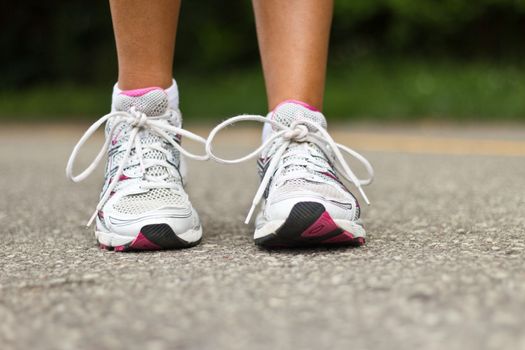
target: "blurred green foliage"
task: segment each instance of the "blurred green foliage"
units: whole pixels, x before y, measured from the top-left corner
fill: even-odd
[[[481,63],[460,64],[456,62],[437,61],[430,64],[425,61],[405,60],[385,62],[369,60],[329,71],[325,101],[325,111],[331,120],[337,119],[397,121],[423,120],[488,121],[495,120],[524,121],[525,112],[525,70],[511,65],[503,66]],[[218,120],[242,113],[266,114],[266,105],[262,75],[259,69],[243,69],[226,74],[216,73],[201,78],[189,72],[177,76],[181,94],[181,107],[186,121],[205,120]],[[110,85],[106,88],[72,85],[62,85],[58,87],[40,86],[19,91],[0,91],[0,118],[16,116],[17,121],[31,121],[46,115],[47,120],[95,119],[108,112],[110,101]]]
[[[498,102],[508,104],[499,108],[501,115],[513,118],[525,115],[525,106],[516,100],[525,88],[514,79],[524,76],[525,43],[522,37],[525,27],[525,0],[336,0],[332,34],[330,64],[332,74],[328,81],[327,106],[334,113],[343,113],[342,106],[347,104],[348,115],[403,116],[450,114],[461,116],[498,114]],[[50,0],[45,2],[12,2],[3,4],[0,16],[2,54],[0,58],[0,115],[14,113],[21,98],[26,98],[22,114],[32,114],[32,104],[58,116],[63,114],[100,112],[106,105],[107,92],[115,81],[117,65],[108,1]],[[200,0],[183,2],[177,42],[175,73],[186,91],[198,86],[202,94],[213,101],[221,114],[231,113],[228,101],[247,93],[232,86],[249,87],[253,97],[250,101],[261,108],[265,105],[260,71],[256,68],[259,62],[251,1]],[[189,114],[209,115],[198,102],[194,108],[188,101]],[[473,101],[477,98],[495,101],[481,109],[479,103]],[[52,102],[68,100],[59,107]],[[83,96],[74,96],[75,91],[83,91]],[[188,92],[188,100],[198,95]],[[228,90],[218,89],[231,84]]]
[[[354,57],[371,55],[428,56],[439,55],[461,59],[484,58],[496,60],[503,59],[517,59],[525,57],[525,47],[523,37],[525,26],[525,0],[336,0],[332,42],[332,61],[337,64],[348,62]],[[4,4],[0,16],[1,29],[0,88],[25,87],[40,83],[72,82],[88,84],[113,82],[115,78],[116,62],[108,1],[84,1],[80,0],[50,1],[12,2]],[[249,1],[201,0],[197,1],[183,1],[176,56],[177,70],[204,72],[223,71],[235,67],[253,65],[258,62],[257,46],[251,5]]]
[[[522,39],[525,21],[525,0],[519,0],[352,0],[350,1],[336,1],[334,28],[334,43],[340,48],[354,47],[358,51],[369,53],[374,52],[431,56],[436,54],[464,59],[481,58],[497,59],[522,58],[525,53],[525,46]]]

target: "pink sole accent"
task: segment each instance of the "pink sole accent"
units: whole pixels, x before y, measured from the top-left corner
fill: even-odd
[[[144,95],[149,92],[156,90],[160,90],[164,91],[165,90],[159,87],[149,87],[147,88],[138,89],[130,90],[125,90],[121,92],[121,94],[132,97],[139,97]]]
[[[322,236],[335,230],[339,228],[338,227],[333,220],[329,214],[326,210],[316,221],[314,224],[313,224],[306,230],[300,235],[303,237],[317,237]]]
[[[107,250],[113,250],[116,252],[123,252],[131,250],[161,250],[162,248],[148,240],[140,231],[139,235],[129,244],[118,246],[111,247],[100,243],[99,244],[100,249]]]
[[[140,232],[136,239],[131,243],[130,247],[134,249],[145,250],[159,250],[162,248],[161,247],[155,244],[150,241]]]
[[[355,239],[353,235],[350,233],[346,231],[342,231],[344,232],[340,234],[339,235],[328,239],[323,241],[323,243],[340,243],[352,241]]]

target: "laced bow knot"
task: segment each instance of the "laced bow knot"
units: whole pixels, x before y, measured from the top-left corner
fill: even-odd
[[[137,109],[133,106],[130,110],[130,115],[134,118],[132,122],[130,124],[132,127],[143,128],[147,125],[148,121],[148,118],[146,114],[142,112],[135,110]]]
[[[240,115],[224,121],[215,127],[210,133],[206,142],[206,151],[209,157],[220,163],[229,164],[236,164],[257,157],[266,150],[271,148],[275,141],[280,138],[283,141],[272,154],[270,162],[267,167],[258,189],[252,201],[252,205],[244,223],[248,224],[255,209],[261,200],[268,185],[278,165],[279,161],[292,142],[310,142],[316,145],[327,155],[331,155],[335,169],[345,179],[354,184],[367,204],[371,204],[362,187],[368,185],[373,181],[374,173],[373,167],[367,159],[357,152],[345,146],[335,142],[327,131],[320,125],[314,122],[304,119],[294,121],[288,126],[278,122],[276,120],[257,115]],[[250,153],[242,157],[235,159],[224,159],[217,156],[213,153],[212,146],[213,141],[219,131],[228,126],[243,121],[255,121],[272,124],[274,132],[259,147]],[[369,177],[365,179],[359,179],[352,170],[344,158],[342,152],[352,156],[362,163],[368,173]]]
[[[304,124],[300,124],[300,122],[293,122],[289,128],[285,129],[286,131],[287,132],[283,133],[283,138],[286,140],[294,141],[298,142],[302,142],[306,141],[306,136],[308,135],[309,131],[308,127]]]
[[[116,132],[120,126],[127,123],[129,125],[128,140],[121,147],[125,148],[124,155],[118,164],[116,173],[111,178],[108,185],[87,225],[90,226],[99,212],[111,196],[119,182],[134,148],[138,157],[142,172],[145,172],[146,166],[143,160],[144,153],[141,147],[150,147],[152,146],[142,144],[140,131],[145,130],[166,141],[183,155],[189,158],[197,160],[208,160],[210,156],[193,154],[182,147],[175,139],[173,135],[178,135],[181,137],[186,137],[201,144],[206,144],[206,140],[200,136],[169,123],[169,121],[173,116],[174,110],[169,110],[163,115],[152,117],[148,117],[145,113],[138,111],[132,106],[129,112],[122,111],[112,112],[102,117],[93,124],[84,134],[75,146],[68,161],[66,168],[66,176],[75,182],[79,182],[84,180],[93,172],[104,157],[108,149],[110,144],[117,137]],[[112,120],[112,125],[107,133],[105,142],[100,149],[98,154],[87,168],[77,175],[72,174],[75,161],[81,148],[96,131],[109,120]],[[169,167],[174,165],[166,161],[160,161],[162,166]],[[151,166],[159,165],[159,161],[151,163]],[[157,184],[171,188],[170,184]]]

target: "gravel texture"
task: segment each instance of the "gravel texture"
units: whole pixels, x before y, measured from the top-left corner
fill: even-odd
[[[65,162],[77,138],[83,133],[82,127],[40,128],[3,126],[0,135],[0,222],[2,229],[0,244],[0,349],[390,349],[525,349],[525,157],[419,154],[374,151],[365,153],[376,168],[377,179],[367,192],[373,203],[363,214],[369,235],[367,245],[361,248],[265,251],[254,246],[251,235],[253,228],[242,223],[257,186],[255,162],[232,166],[190,162],[190,195],[203,220],[205,236],[200,246],[186,250],[148,253],[117,253],[98,250],[92,231],[82,227],[97,202],[102,171],[79,186],[67,181],[64,174]],[[240,154],[256,145],[256,137],[231,137],[220,149],[223,154]],[[93,141],[82,158],[85,164],[99,145]],[[453,130],[454,137],[471,137],[472,131]],[[504,128],[497,136],[505,139]],[[351,146],[350,135],[343,142]]]

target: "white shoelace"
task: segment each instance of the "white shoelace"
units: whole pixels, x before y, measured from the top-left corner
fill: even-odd
[[[256,157],[266,149],[270,147],[275,140],[282,139],[282,143],[274,153],[258,189],[253,199],[252,204],[245,221],[245,225],[249,223],[255,209],[263,197],[266,188],[281,158],[289,146],[293,142],[310,142],[318,146],[327,155],[334,153],[334,157],[333,161],[335,169],[348,181],[354,184],[361,194],[366,203],[371,204],[362,187],[368,185],[373,181],[374,171],[369,161],[363,156],[357,152],[343,145],[336,143],[325,129],[321,126],[308,120],[297,120],[291,123],[289,127],[271,119],[262,116],[254,115],[241,115],[229,119],[216,126],[210,133],[206,142],[206,152],[213,159],[218,162],[226,164],[236,164]],[[212,149],[212,143],[218,132],[228,126],[243,121],[255,121],[272,124],[277,130],[273,135],[269,137],[254,151],[242,157],[235,159],[223,159],[213,154]],[[344,152],[354,157],[363,164],[369,176],[367,179],[359,179],[352,170],[344,158],[342,152]]]
[[[155,166],[174,167],[165,160],[148,159],[144,162],[143,155],[143,148],[147,148],[167,154],[165,149],[152,145],[142,144],[139,131],[145,130],[160,137],[168,142],[185,156],[192,159],[201,160],[209,159],[208,155],[197,155],[189,152],[176,142],[168,133],[177,134],[203,144],[207,143],[205,139],[195,134],[178,127],[171,125],[167,122],[172,116],[173,110],[161,116],[149,117],[133,108],[128,112],[112,112],[100,118],[86,131],[75,146],[67,163],[66,176],[75,182],[83,181],[94,171],[105,155],[117,129],[122,123],[127,123],[131,126],[124,154],[116,172],[96,207],[95,211],[86,225],[91,225],[98,212],[104,205],[119,182],[134,147],[143,175],[146,169]],[[99,152],[90,165],[78,175],[73,175],[73,166],[81,147],[105,122],[113,118],[115,118],[104,143]],[[155,177],[156,183],[148,183],[147,188],[166,188],[175,187],[174,183],[163,182],[168,176],[160,177]]]

